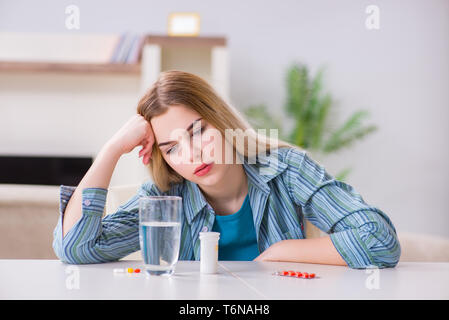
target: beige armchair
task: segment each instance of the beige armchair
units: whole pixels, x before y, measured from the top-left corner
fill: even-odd
[[[0,259],[58,259],[52,250],[53,232],[59,216],[59,186],[0,184]]]

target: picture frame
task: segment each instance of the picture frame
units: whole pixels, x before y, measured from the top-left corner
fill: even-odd
[[[200,29],[200,16],[198,13],[190,12],[180,12],[176,13],[170,13],[168,20],[168,36],[198,36]]]

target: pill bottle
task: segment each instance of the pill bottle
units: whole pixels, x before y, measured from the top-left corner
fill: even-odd
[[[220,232],[201,232],[199,237],[201,242],[200,257],[200,272],[210,274],[217,273],[218,265],[218,241],[220,237]]]

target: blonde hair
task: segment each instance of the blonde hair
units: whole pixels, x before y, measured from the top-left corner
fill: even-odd
[[[284,147],[298,147],[282,140],[270,138],[265,135],[256,132],[237,109],[220,97],[216,92],[205,80],[198,76],[190,73],[176,70],[161,72],[158,79],[145,93],[138,103],[137,112],[149,122],[151,118],[165,113],[171,105],[181,105],[193,109],[208,123],[214,127],[224,136],[227,129],[234,129],[236,133],[236,140],[241,133],[248,139],[248,144],[243,143],[243,145],[230,141],[234,151],[246,159],[257,156],[259,152]],[[154,143],[152,149],[152,158],[148,165],[153,181],[162,192],[169,190],[171,184],[181,183],[184,178],[175,171],[166,163],[158,146]],[[248,146],[250,142],[257,146],[258,151],[254,153]]]

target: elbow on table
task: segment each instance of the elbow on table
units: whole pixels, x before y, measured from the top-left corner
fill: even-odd
[[[393,227],[383,222],[370,222],[368,228],[371,230],[362,237],[372,259],[372,266],[380,268],[393,268],[398,264],[401,254],[401,247],[396,232]]]
[[[53,243],[53,249],[56,255],[61,262],[68,264],[89,264],[107,262],[109,261],[106,259],[100,259],[94,257],[96,256],[92,254],[86,255],[85,252],[92,252],[93,250],[80,245],[76,246],[70,245],[65,244],[55,240]]]
[[[60,261],[67,264],[77,264],[79,263],[70,257],[71,256],[66,255],[64,245],[63,247],[62,241],[57,241],[59,240],[54,239],[53,244],[52,246],[55,254]]]
[[[66,252],[67,248],[59,241],[59,242],[55,240],[54,242],[53,240],[53,249],[55,254],[60,261],[67,264],[81,264],[79,260],[74,259],[73,255],[67,254]]]

